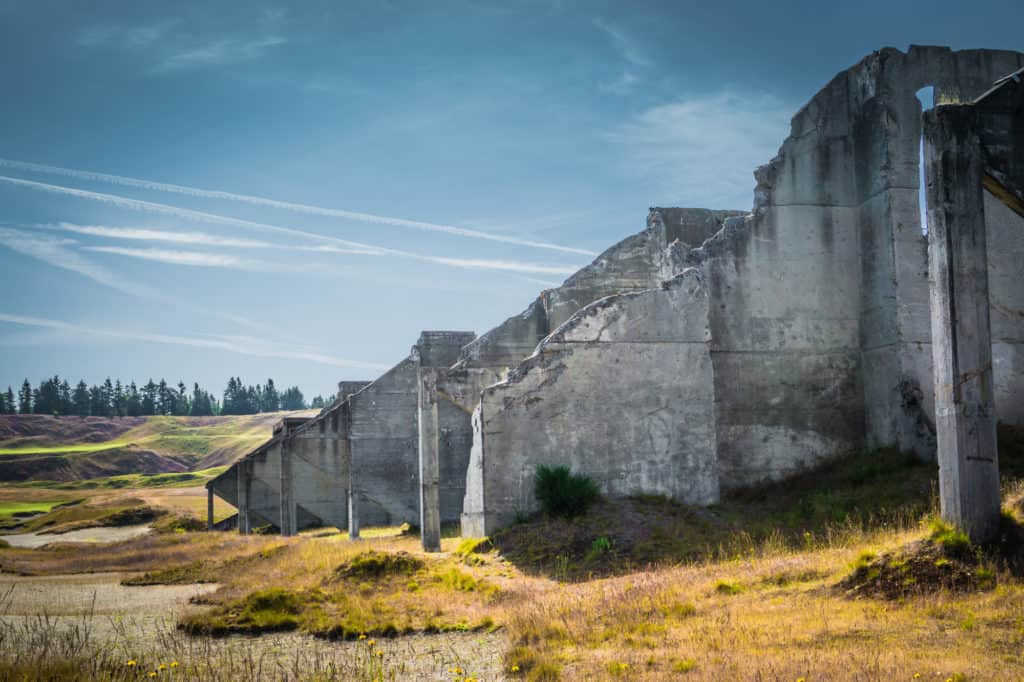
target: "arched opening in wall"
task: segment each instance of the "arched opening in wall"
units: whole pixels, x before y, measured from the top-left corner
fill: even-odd
[[[927,204],[927,189],[926,166],[924,156],[924,139],[923,130],[919,141],[919,210],[921,230],[923,235],[928,235]],[[917,90],[916,95],[921,105],[922,113],[933,108],[935,99],[935,86],[928,86]]]

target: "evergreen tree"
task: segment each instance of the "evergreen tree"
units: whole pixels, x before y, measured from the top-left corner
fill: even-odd
[[[322,409],[325,407],[325,403],[324,398],[320,395],[315,396],[310,404],[310,407],[316,409]]]
[[[6,397],[6,393],[0,393],[0,415],[8,414],[8,409]]]
[[[299,410],[306,409],[304,397],[301,391],[296,385],[287,389],[281,396],[281,409],[286,410]]]
[[[7,414],[15,414],[17,405],[16,404],[14,394],[11,387],[9,386],[6,392],[6,400],[5,398]]]
[[[89,388],[90,414],[94,416],[106,416],[107,404],[102,387],[95,385]]]
[[[82,417],[90,416],[90,400],[88,387],[82,379],[76,386],[72,395],[72,408],[71,413],[75,414]]]
[[[177,388],[177,394],[175,398],[175,407],[174,414],[178,416],[189,415],[189,399],[186,386],[180,379]]]
[[[273,380],[268,378],[267,382],[263,389],[260,410],[262,412],[273,412],[280,409],[280,397],[277,391]]]
[[[66,379],[61,381],[59,388],[59,412],[63,415],[69,415],[74,413],[74,408],[71,393],[71,388]]]
[[[150,379],[141,389],[142,398],[141,403],[141,415],[148,416],[156,414],[158,388],[156,384]]]
[[[125,416],[126,412],[126,395],[120,379],[116,380],[114,385],[112,406],[114,416],[119,417]]]
[[[125,411],[128,416],[135,417],[139,416],[143,413],[142,406],[142,399],[136,384],[133,380],[129,386],[126,397],[126,402]]]
[[[103,416],[109,417],[114,415],[114,388],[110,377],[107,377],[104,382],[101,388],[102,393],[103,407],[102,417]]]
[[[18,396],[19,400],[18,407],[18,412],[21,414],[28,414],[32,413],[32,389],[27,377],[23,383]]]

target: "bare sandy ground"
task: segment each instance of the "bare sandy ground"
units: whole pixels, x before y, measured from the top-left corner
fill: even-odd
[[[50,534],[35,532],[0,536],[1,539],[7,542],[13,547],[19,547],[35,549],[51,543],[67,542],[104,543],[116,542],[130,539],[150,533],[151,527],[147,525],[134,526],[89,528],[58,534]]]
[[[366,660],[372,656],[367,641],[327,642],[296,633],[273,634],[256,637],[235,636],[222,639],[187,636],[174,628],[178,617],[189,610],[205,608],[191,604],[190,599],[216,590],[218,585],[152,586],[122,586],[119,581],[128,574],[103,573],[28,577],[0,574],[0,626],[23,628],[46,620],[54,627],[87,634],[95,644],[124,658],[161,662],[180,661],[184,671],[198,663],[231,660],[245,672],[244,679],[289,680],[302,677],[302,671],[333,669],[344,679],[362,678]],[[371,652],[382,651],[384,665],[400,680],[452,680],[454,669],[479,679],[504,680],[501,657],[506,645],[504,633],[491,633],[453,633],[377,639]]]

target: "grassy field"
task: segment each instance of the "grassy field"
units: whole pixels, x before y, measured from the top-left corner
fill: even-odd
[[[253,679],[252,666],[280,655],[280,640],[347,644],[339,660],[314,656],[262,677],[321,680],[434,679],[619,680],[1024,680],[1024,438],[1019,431],[1000,429],[1005,519],[999,544],[974,548],[958,533],[936,522],[936,467],[888,450],[845,459],[780,484],[734,494],[712,508],[690,508],[656,496],[602,501],[572,521],[535,515],[489,538],[468,541],[446,536],[439,554],[422,553],[418,538],[396,529],[369,529],[358,543],[329,528],[290,538],[190,531],[181,519],[203,517],[206,499],[202,487],[180,485],[51,490],[29,487],[0,490],[0,509],[5,504],[55,505],[48,512],[23,521],[23,529],[65,529],[156,509],[157,534],[105,546],[52,545],[44,549],[0,548],[0,572],[28,576],[118,572],[133,589],[213,583],[156,643],[94,640],[38,622],[12,631],[0,615],[0,678],[122,680],[171,675],[167,651],[175,651],[173,676],[186,679]],[[479,641],[481,649],[444,670],[400,642]],[[38,641],[50,641],[53,655],[26,656]]]
[[[497,669],[482,659],[427,675],[432,679],[486,679],[791,680],[1024,680],[1024,555],[1020,515],[1024,510],[1023,461],[1018,441],[1005,438],[1003,457],[1007,532],[1001,546],[972,548],[952,531],[934,523],[935,468],[887,451],[855,457],[777,486],[733,496],[711,509],[693,509],[654,497],[601,502],[584,516],[570,521],[534,516],[490,538],[474,542],[445,537],[440,555],[420,552],[418,538],[382,528],[356,543],[331,530],[306,533],[296,538],[242,536],[232,533],[168,532],[105,547],[52,546],[46,550],[0,549],[2,571],[33,575],[125,571],[131,585],[184,585],[215,581],[217,588],[196,598],[205,608],[181,615],[175,641],[214,642],[229,634],[266,634],[266,651],[276,650],[279,632],[313,640],[352,642],[345,669],[313,662],[289,679],[402,679],[403,662],[392,643],[408,637],[471,635],[500,648]],[[181,657],[176,675],[192,679],[216,679],[213,668],[233,669],[239,662],[205,656]],[[103,659],[100,647],[80,660],[95,679],[134,679],[120,660]],[[153,665],[164,654],[141,646],[119,655]],[[59,662],[43,659],[29,679],[74,679],[53,673]],[[24,672],[10,655],[0,646],[0,672]],[[131,493],[173,496],[189,488],[153,489]]]

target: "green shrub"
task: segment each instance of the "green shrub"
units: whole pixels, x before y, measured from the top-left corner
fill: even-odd
[[[598,484],[589,476],[571,473],[568,467],[562,466],[552,467],[541,465],[536,468],[534,491],[537,499],[545,513],[551,516],[571,518],[585,513],[600,495]]]

